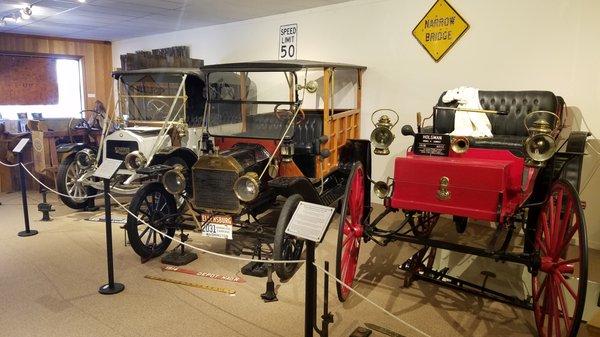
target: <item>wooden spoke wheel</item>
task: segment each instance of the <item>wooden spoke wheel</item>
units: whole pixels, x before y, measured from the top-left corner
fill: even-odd
[[[171,240],[163,234],[173,237],[176,227],[167,225],[173,222],[168,220],[174,216],[177,212],[176,204],[173,196],[165,190],[162,184],[155,182],[144,186],[136,192],[130,204],[129,211],[151,226],[158,230],[157,232],[130,214],[128,214],[126,229],[129,241],[135,252],[143,259],[147,259],[159,256],[163,254],[170,244]]]
[[[541,210],[539,215],[534,247],[540,254],[540,262],[539,272],[532,277],[533,307],[535,320],[538,331],[539,337],[573,337],[577,335],[584,308],[587,284],[588,259],[586,229],[584,215],[577,191],[571,184],[563,180],[559,180],[552,185],[549,198]]]
[[[353,165],[347,184],[340,215],[340,221],[338,235],[336,258],[336,277],[342,281],[348,286],[352,286],[357,270],[357,265],[361,242],[364,230],[365,206],[365,187],[365,175],[363,167],[361,163],[358,162]],[[336,282],[337,293],[339,300],[343,302],[348,298],[350,291],[348,288]]]
[[[70,155],[61,162],[57,174],[57,191],[64,195],[59,196],[62,202],[67,206],[73,209],[83,209],[92,204],[93,200],[86,197],[97,193],[95,189],[84,185],[82,182],[79,182],[79,178],[81,178],[85,172],[77,164],[75,160],[75,155]]]

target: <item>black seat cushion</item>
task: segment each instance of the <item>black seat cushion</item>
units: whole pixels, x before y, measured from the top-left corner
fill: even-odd
[[[488,114],[492,128],[493,138],[470,138],[471,146],[475,147],[509,149],[522,152],[523,142],[527,136],[527,131],[524,124],[524,117],[531,112],[541,110],[553,112],[561,116],[564,103],[561,97],[555,95],[549,91],[489,91],[479,90],[480,103],[483,109],[506,112],[506,115]],[[433,129],[435,133],[451,133],[454,129],[454,119],[455,111],[448,109],[437,109],[433,121]],[[457,107],[458,102],[443,103],[442,98],[445,92],[443,92],[438,101],[437,106],[446,107]]]

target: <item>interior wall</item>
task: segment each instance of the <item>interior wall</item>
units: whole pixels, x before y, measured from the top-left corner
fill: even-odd
[[[0,52],[29,53],[74,56],[82,59],[83,69],[84,89],[85,107],[89,109],[93,108],[95,100],[100,100],[106,104],[109,98],[110,90],[112,83],[110,74],[112,69],[112,51],[111,42],[67,39],[2,33],[0,36]]]
[[[572,113],[583,115],[595,133],[600,135],[600,115],[595,111],[600,104],[600,63],[598,57],[600,46],[595,42],[600,34],[595,14],[600,12],[600,2],[593,0],[504,0],[448,0],[471,27],[439,63],[435,63],[410,33],[435,1],[383,0],[359,0],[346,3],[241,22],[113,42],[113,61],[117,66],[120,54],[139,50],[181,45],[190,45],[192,57],[204,59],[206,64],[240,61],[277,59],[279,25],[298,23],[298,58],[353,63],[367,66],[363,82],[363,111],[361,127],[362,137],[367,138],[373,128],[370,121],[371,112],[379,108],[388,107],[399,111],[400,121],[395,130],[398,136],[391,149],[393,154],[403,154],[412,140],[399,134],[400,126],[409,123],[414,125],[416,111],[428,114],[442,91],[462,85],[467,85],[489,90],[550,90],[564,97]],[[600,207],[593,207],[598,200],[593,193],[600,185],[600,177],[595,176],[582,195],[589,205],[586,210],[591,244],[600,249]],[[374,158],[374,180],[392,175],[393,163],[392,156]],[[584,182],[598,156],[593,155],[586,158]]]

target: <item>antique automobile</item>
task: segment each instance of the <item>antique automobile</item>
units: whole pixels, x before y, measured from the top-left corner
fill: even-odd
[[[59,150],[66,153],[61,162],[57,177],[57,189],[62,193],[61,200],[68,206],[74,209],[84,209],[94,204],[94,199],[84,197],[96,194],[103,185],[92,176],[101,162],[107,158],[120,160],[124,163],[117,173],[111,186],[112,193],[130,195],[136,192],[146,175],[135,173],[138,169],[157,164],[178,165],[190,167],[196,162],[198,150],[202,135],[200,128],[206,101],[204,82],[204,75],[197,69],[158,68],[141,70],[119,71],[113,73],[119,93],[117,105],[119,113],[105,119],[102,136],[98,146],[80,143],[71,144]]]
[[[410,286],[414,280],[420,279],[532,310],[539,336],[576,336],[582,317],[586,295],[588,264],[586,229],[582,203],[578,195],[583,155],[588,134],[584,132],[562,132],[565,116],[564,101],[548,91],[478,91],[481,105],[491,121],[493,138],[481,138],[452,136],[456,106],[439,101],[433,112],[433,127],[424,127],[419,115],[416,134],[410,124],[402,128],[402,135],[414,137],[414,143],[405,156],[395,157],[393,180],[374,184],[375,194],[383,199],[384,210],[371,221],[371,208],[366,197],[369,190],[368,171],[359,164],[355,164],[348,182],[339,226],[336,268],[337,277],[351,286],[356,276],[361,241],[370,241],[383,246],[395,241],[403,241],[423,246],[400,267],[407,272],[403,286]],[[523,299],[487,286],[484,279],[481,285],[452,274],[448,268],[435,269],[436,248],[524,265],[531,274],[531,294]],[[466,245],[439,239],[434,230],[441,214],[451,215],[457,231],[463,233],[470,219],[491,222],[495,227],[488,243],[480,246],[471,241]],[[389,213],[400,213],[404,217],[393,228],[377,226]],[[349,295],[349,289],[338,285],[338,298],[344,302]],[[373,136],[374,142],[384,134],[379,129]]]
[[[158,165],[143,171],[154,170],[157,180],[144,186],[135,195],[128,209],[140,219],[130,215],[127,221],[128,238],[134,251],[144,259],[159,256],[168,248],[171,238],[177,229],[194,227],[205,236],[233,239],[233,232],[254,231],[264,237],[255,244],[272,244],[272,258],[279,260],[299,260],[303,249],[303,241],[286,234],[285,230],[298,204],[303,201],[325,205],[334,205],[340,200],[352,163],[359,161],[369,165],[369,142],[354,139],[359,137],[361,78],[364,67],[345,64],[334,64],[311,61],[265,61],[204,66],[201,70],[207,75],[208,97],[208,112],[205,124],[208,136],[202,147],[208,152],[201,156],[192,167]],[[281,280],[289,279],[295,272],[297,264],[275,264],[275,271]],[[178,209],[175,201],[184,197],[187,209]],[[147,223],[161,232],[152,231]]]

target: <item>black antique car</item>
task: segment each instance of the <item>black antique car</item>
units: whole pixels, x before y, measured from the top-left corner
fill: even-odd
[[[286,234],[285,229],[299,202],[303,201],[325,205],[335,205],[343,195],[346,180],[354,162],[359,161],[369,168],[370,145],[368,141],[354,140],[359,137],[361,76],[365,68],[360,66],[309,61],[265,61],[214,65],[201,68],[207,77],[208,97],[208,114],[204,122],[205,134],[201,147],[204,151],[189,172],[186,167],[158,165],[145,169],[143,173],[156,175],[156,181],[143,186],[135,195],[130,206],[131,212],[161,232],[156,232],[132,215],[128,216],[127,227],[128,236],[134,251],[143,258],[159,257],[168,247],[172,236],[177,229],[194,227],[205,236],[232,239],[233,228],[244,229],[255,226],[274,228],[272,254],[273,259],[294,260],[300,259],[304,242]],[[297,264],[276,264],[275,271],[282,280],[293,276]],[[277,216],[265,217],[282,203]],[[175,200],[184,197],[185,207],[177,207]]]

